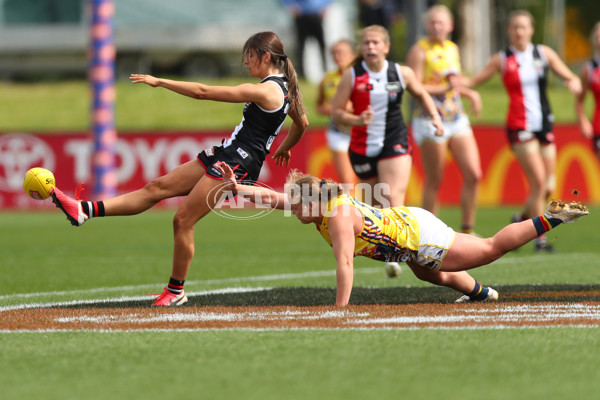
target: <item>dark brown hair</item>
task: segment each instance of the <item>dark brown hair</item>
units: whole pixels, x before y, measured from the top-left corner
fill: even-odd
[[[282,41],[274,32],[260,32],[253,35],[247,40],[243,48],[243,58],[251,51],[255,51],[259,58],[268,53],[271,55],[270,62],[281,70],[285,76],[288,82],[288,94],[292,105],[301,116],[305,113],[305,109],[299,87],[296,71],[291,61],[285,53]]]

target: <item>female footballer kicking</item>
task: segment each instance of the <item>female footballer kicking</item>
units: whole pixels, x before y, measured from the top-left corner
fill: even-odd
[[[222,145],[200,151],[196,160],[189,161],[167,174],[152,181],[139,190],[103,201],[78,201],[67,196],[57,188],[52,193],[53,201],[66,214],[69,221],[76,226],[82,225],[89,218],[101,216],[118,216],[138,214],[147,210],[162,200],[177,196],[187,196],[175,214],[173,222],[174,236],[174,247],[172,271],[169,283],[162,293],[154,302],[154,306],[167,306],[180,305],[188,301],[184,289],[184,284],[194,252],[194,227],[199,220],[211,211],[219,197],[222,178],[221,171],[213,165],[218,162],[229,165],[238,183],[252,185],[258,179],[260,170],[273,141],[278,134],[288,113],[293,122],[288,134],[274,154],[277,165],[288,166],[291,154],[290,150],[301,138],[308,125],[294,67],[284,51],[283,43],[274,32],[261,32],[250,37],[243,47],[243,62],[252,77],[261,79],[259,83],[253,84],[247,83],[232,87],[224,86],[209,86],[201,83],[176,81],[158,78],[148,75],[133,74],[130,78],[133,83],[143,83],[153,87],[163,87],[177,93],[197,99],[226,102],[245,103],[242,122],[236,127],[231,136]]]

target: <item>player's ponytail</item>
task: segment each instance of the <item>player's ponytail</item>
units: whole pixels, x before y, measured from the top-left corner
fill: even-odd
[[[281,57],[283,65],[283,72],[286,77],[288,81],[288,95],[291,100],[292,105],[295,107],[296,111],[299,115],[303,115],[306,111],[303,102],[295,69],[290,59],[285,55]]]
[[[305,107],[303,103],[296,72],[294,67],[291,61],[285,53],[282,41],[274,32],[260,32],[251,36],[246,42],[243,49],[243,56],[245,57],[249,51],[255,51],[261,59],[264,54],[269,53],[271,57],[270,62],[282,71],[288,82],[288,97],[292,105],[300,116],[305,113]]]

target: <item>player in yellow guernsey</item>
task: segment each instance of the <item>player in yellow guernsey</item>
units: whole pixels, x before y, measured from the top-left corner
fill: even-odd
[[[443,40],[442,42],[432,41],[428,38],[422,38],[416,43],[423,49],[425,57],[422,74],[422,83],[428,85],[448,85],[448,90],[444,93],[434,94],[432,97],[442,119],[442,121],[455,121],[464,115],[459,90],[448,84],[453,75],[461,74],[461,68],[459,56],[458,46],[450,40]],[[422,118],[428,118],[431,116],[421,107],[417,106],[415,111],[416,116]]]
[[[332,180],[324,180],[292,170],[288,177],[285,193],[279,193],[263,187],[240,185],[236,183],[234,174],[228,164],[216,165],[222,172],[224,189],[253,202],[279,209],[290,210],[302,224],[314,224],[332,248],[337,264],[336,274],[337,284],[336,305],[345,305],[349,303],[353,282],[353,260],[355,256],[364,256],[383,261],[394,260],[405,261],[418,278],[420,270],[426,270],[438,276],[437,284],[450,287],[466,294],[456,302],[498,300],[498,294],[494,289],[485,287],[472,278],[470,287],[460,286],[456,282],[466,282],[456,277],[464,277],[466,270],[488,264],[560,224],[572,222],[589,213],[586,207],[578,203],[550,202],[544,215],[507,226],[490,238],[482,238],[472,235],[455,232],[431,213],[423,209],[414,207],[399,207],[379,209],[366,205],[343,193],[343,187]]]
[[[398,207],[382,209],[365,204],[345,194],[330,199],[320,224],[317,228],[327,243],[332,244],[328,228],[329,218],[337,212],[339,207],[345,205],[356,208],[363,215],[363,228],[355,238],[354,256],[363,256],[377,260],[388,262],[392,261],[399,262],[416,261],[419,247],[419,241],[420,233],[418,224],[414,215],[405,207]]]
[[[431,127],[431,115],[421,107],[417,107],[412,122],[413,135],[421,151],[425,177],[422,207],[436,214],[439,208],[438,192],[442,183],[447,154],[450,150],[463,178],[463,185],[461,190],[462,232],[469,233],[473,231],[476,215],[476,206],[479,183],[482,174],[478,149],[469,120],[463,109],[460,96],[469,98],[474,112],[478,114],[481,107],[481,101],[478,93],[459,84],[461,69],[458,47],[448,39],[453,29],[453,17],[447,6],[435,5],[428,10],[425,27],[429,36],[420,40],[410,49],[406,62],[414,71],[417,78],[433,99],[444,126],[443,135],[438,135]]]

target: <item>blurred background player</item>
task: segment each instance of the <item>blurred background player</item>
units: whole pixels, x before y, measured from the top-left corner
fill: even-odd
[[[454,27],[452,14],[446,6],[437,5],[428,9],[425,25],[428,36],[418,41],[409,51],[407,63],[413,70],[418,81],[422,83],[424,88],[432,97],[442,121],[444,131],[442,136],[437,136],[428,110],[424,109],[421,105],[417,105],[412,123],[412,129],[415,140],[420,147],[425,176],[422,207],[434,214],[438,213],[440,205],[438,197],[438,193],[442,183],[448,150],[450,151],[460,170],[463,178],[463,183],[460,197],[462,216],[462,233],[473,233],[476,216],[477,198],[479,183],[482,174],[478,147],[468,118],[463,109],[460,96],[469,98],[474,112],[478,115],[481,108],[481,100],[477,92],[459,85],[457,81],[461,70],[458,46],[448,39]]]
[[[371,186],[373,195],[377,184],[385,184],[390,193],[381,193],[387,202],[386,206],[403,205],[410,176],[412,161],[412,143],[401,112],[402,98],[405,88],[431,110],[435,108],[430,97],[415,79],[412,70],[387,60],[390,47],[389,33],[383,26],[373,25],[363,29],[358,55],[349,69],[344,72],[332,103],[332,117],[337,124],[351,125],[351,137],[349,147],[350,162],[361,183]],[[388,263],[385,271],[402,271],[399,263]],[[368,201],[362,193],[354,193],[360,197]],[[347,109],[348,102],[352,104],[352,110]]]
[[[363,29],[360,45],[360,52],[352,67],[344,71],[332,104],[332,116],[336,122],[351,125],[350,158],[355,173],[359,176],[360,182],[371,186],[374,193],[379,183],[390,189],[384,197],[387,202],[383,207],[394,207],[403,206],[412,164],[412,153],[411,140],[400,109],[403,94],[406,89],[421,105],[428,113],[437,135],[443,135],[443,127],[439,114],[431,97],[416,78],[414,72],[408,67],[399,65],[386,59],[390,44],[387,30],[380,26],[374,25]],[[419,279],[453,288],[464,293],[472,293],[473,285],[484,289],[480,296],[474,295],[472,300],[486,300],[487,289],[481,285],[465,271],[444,274],[424,268],[414,268],[409,264],[413,272]],[[349,112],[346,107],[349,100],[353,103],[353,111]]]
[[[332,58],[337,67],[336,69],[326,72],[319,86],[316,105],[317,111],[321,114],[330,116],[332,111],[331,102],[335,93],[341,77],[344,70],[349,67],[355,57],[354,46],[352,42],[343,38],[337,42],[332,46],[331,51]],[[331,120],[328,127],[326,134],[328,146],[331,151],[334,166],[340,183],[355,185],[359,181],[352,168],[348,154],[348,150],[350,141],[350,127]],[[352,111],[352,106],[350,101],[347,106],[347,110]]]
[[[404,91],[408,90],[434,117],[433,122],[441,135],[442,128],[440,119],[432,99],[424,90],[409,67],[399,65],[386,59],[390,45],[388,31],[380,26],[374,25],[365,28],[362,33],[359,52],[351,68],[347,69],[343,74],[332,102],[332,117],[335,122],[351,126],[351,136],[349,150],[350,158],[354,171],[362,183],[374,186],[378,183],[386,184],[390,190],[384,196],[391,206],[403,205],[412,164],[412,150],[410,137],[401,112],[401,104]],[[352,103],[352,111],[347,110],[348,101]]]
[[[563,79],[564,84],[572,93],[577,94],[581,92],[581,81],[565,64],[554,50],[545,45],[533,44],[531,40],[534,32],[534,18],[528,11],[516,10],[509,15],[508,33],[510,44],[508,48],[493,55],[486,66],[473,79],[462,79],[467,86],[474,87],[488,80],[496,73],[500,74],[509,98],[509,107],[507,117],[507,136],[512,149],[526,176],[529,186],[529,193],[522,213],[512,218],[514,222],[530,218],[542,214],[546,201],[555,188],[556,146],[553,131],[553,118],[547,96],[547,86],[548,68]],[[534,242],[534,250],[542,252],[552,252],[555,248],[548,243],[545,235],[541,234]]]
[[[325,38],[323,26],[323,19],[328,6],[331,4],[331,0],[280,0],[294,19],[296,38],[296,64],[299,77],[305,77],[304,62],[305,47],[307,40],[311,38],[315,39],[318,45],[323,70],[322,71],[326,69],[326,53]]]
[[[575,108],[582,135],[587,138],[592,139],[592,146],[599,161],[600,159],[600,22],[597,22],[592,30],[591,39],[594,50],[594,57],[584,65],[581,72],[582,91],[576,98]],[[588,90],[592,92],[595,102],[595,109],[592,123],[586,115],[584,107],[584,101]]]
[[[218,162],[226,163],[231,167],[238,183],[250,185],[255,183],[274,139],[278,134],[288,114],[293,122],[287,135],[273,155],[277,164],[287,166],[291,155],[290,150],[300,139],[308,125],[294,67],[284,51],[283,43],[274,32],[261,32],[252,36],[246,41],[243,51],[243,61],[251,77],[260,79],[259,83],[234,86],[210,86],[199,83],[168,80],[146,75],[133,74],[130,79],[134,83],[143,83],[153,87],[162,87],[183,95],[201,100],[210,100],[235,103],[245,103],[242,122],[236,127],[230,138],[224,140],[222,145],[203,150],[198,154],[197,158],[179,166],[167,174],[152,181],[141,189],[103,201],[78,201],[67,196],[56,187],[52,196],[55,203],[66,215],[71,224],[79,226],[91,217],[134,215],[148,210],[163,199],[179,196],[186,196],[176,213],[173,221],[174,245],[172,272],[168,285],[152,305],[157,306],[178,306],[188,301],[184,289],[184,284],[195,250],[194,232],[196,223],[214,208],[223,190],[221,170],[213,166]]]

